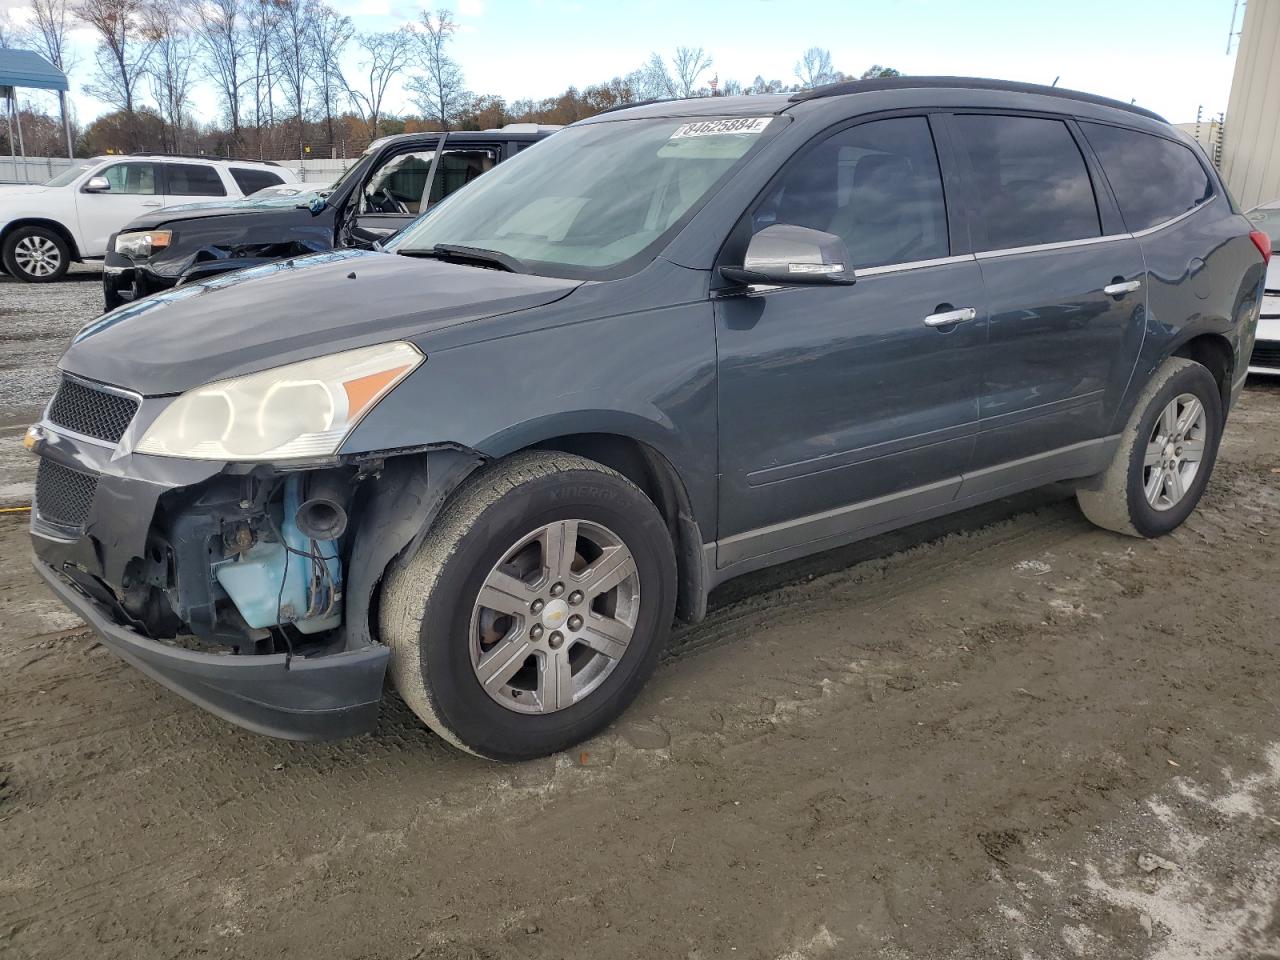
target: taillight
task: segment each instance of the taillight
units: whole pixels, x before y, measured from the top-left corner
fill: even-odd
[[[1250,238],[1261,253],[1264,261],[1264,265],[1268,265],[1272,255],[1272,246],[1270,236],[1261,230],[1253,230],[1250,234]]]

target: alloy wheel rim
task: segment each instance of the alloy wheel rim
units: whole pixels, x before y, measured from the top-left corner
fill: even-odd
[[[26,236],[18,241],[14,249],[15,261],[22,270],[31,276],[48,276],[56,272],[61,262],[61,256],[56,244],[44,237],[36,236]]]
[[[583,520],[560,520],[538,527],[509,548],[485,578],[472,609],[469,632],[470,655],[475,676],[489,697],[507,709],[524,714],[549,714],[564,710],[588,697],[612,674],[629,647],[639,614],[640,582],[634,558],[620,537],[601,524]]]
[[[1203,404],[1193,394],[1183,393],[1172,399],[1164,408],[1154,424],[1148,440],[1143,463],[1143,486],[1147,503],[1159,512],[1172,509],[1185,498],[1200,470],[1205,453],[1207,433],[1207,416]]]

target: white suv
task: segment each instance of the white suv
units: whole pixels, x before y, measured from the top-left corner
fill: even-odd
[[[62,278],[71,262],[104,257],[111,235],[129,221],[153,208],[200,199],[238,199],[270,185],[296,182],[297,176],[284,166],[263,162],[158,155],[97,157],[77,163],[43,185],[11,185],[0,187],[0,258],[7,273],[24,282],[50,282]]]

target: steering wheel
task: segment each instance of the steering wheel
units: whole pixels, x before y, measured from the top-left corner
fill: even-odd
[[[384,186],[377,191],[371,198],[377,205],[377,211],[382,213],[409,214],[410,212],[407,206],[397,198]]]

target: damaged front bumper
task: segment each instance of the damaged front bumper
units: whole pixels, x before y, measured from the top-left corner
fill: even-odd
[[[35,566],[56,595],[98,633],[104,645],[133,666],[180,695],[224,719],[258,733],[293,740],[334,739],[369,732],[377,721],[389,651],[385,646],[374,646],[312,658],[285,654],[259,655],[199,652],[154,640],[113,621],[109,610],[82,592],[75,584],[42,561],[37,553]]]

